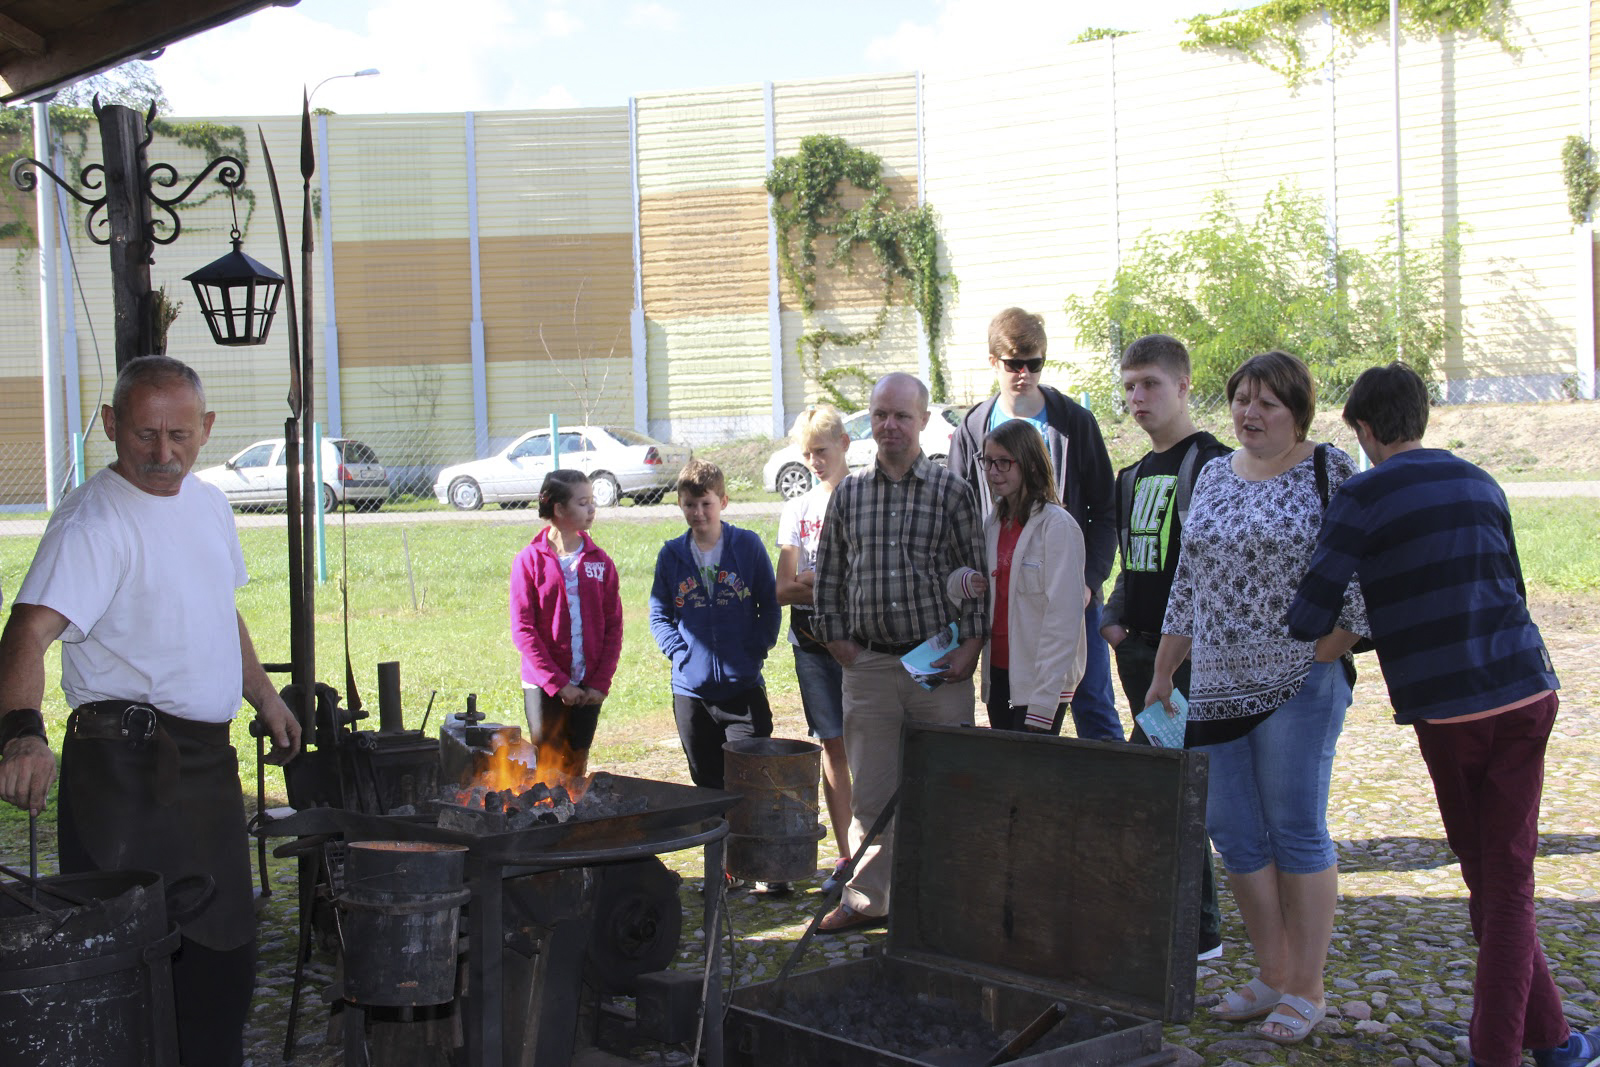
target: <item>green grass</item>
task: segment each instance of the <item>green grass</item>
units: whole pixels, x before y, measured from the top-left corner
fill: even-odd
[[[1600,592],[1600,498],[1575,497],[1571,498],[1518,498],[1510,501],[1520,560],[1529,590],[1589,593]]]
[[[377,662],[399,660],[406,724],[417,728],[432,697],[431,733],[445,715],[463,710],[469,694],[477,694],[479,708],[492,718],[514,723],[522,720],[519,660],[509,638],[507,579],[510,562],[540,524],[530,512],[526,524],[430,522],[422,514],[414,524],[349,528],[350,650],[358,687],[375,721]],[[667,663],[655,648],[647,627],[647,602],[656,554],[663,541],[682,532],[681,521],[610,521],[603,512],[593,534],[618,563],[626,627],[622,662],[602,714],[596,756],[603,761],[636,754],[649,742],[674,735]],[[1512,500],[1522,563],[1531,592],[1600,593],[1600,498]],[[240,531],[251,581],[237,599],[264,662],[288,660],[287,562],[282,528]],[[329,567],[335,579],[317,589],[317,645],[318,676],[343,692],[343,629],[338,580],[343,555],[337,530],[330,528]],[[38,541],[32,537],[0,537],[0,587],[12,594],[20,584]],[[797,699],[792,660],[781,640],[767,664],[766,677],[775,705]],[[59,686],[59,653],[48,654],[45,716],[57,751],[67,711]],[[234,727],[248,786],[254,775],[254,744],[241,717]],[[2,806],[0,820],[9,841],[17,840],[10,828],[25,822],[13,808]],[[775,539],[776,521],[768,519],[746,524],[770,546]],[[417,596],[414,608],[406,560],[408,547]]]
[[[376,663],[391,659],[400,663],[405,724],[418,728],[431,698],[430,734],[446,714],[464,710],[468,694],[477,694],[478,708],[491,718],[515,724],[523,719],[519,659],[509,637],[508,574],[512,560],[541,524],[530,511],[527,524],[418,522],[414,524],[349,528],[350,652],[358,689],[376,727]],[[662,542],[683,532],[682,520],[607,522],[603,513],[592,534],[616,561],[622,580],[625,636],[621,664],[602,713],[595,756],[603,761],[638,753],[647,741],[673,736],[669,665],[655,646],[648,629],[648,597],[657,553]],[[241,530],[240,535],[251,580],[236,599],[264,663],[289,659],[287,556],[282,528]],[[316,648],[318,677],[344,692],[343,624],[338,579],[343,557],[337,530],[329,528],[329,570],[333,578],[317,591]],[[13,593],[21,583],[38,540],[31,537],[0,537],[0,586]],[[59,653],[47,655],[44,713],[57,752],[68,709],[59,687]],[[764,671],[774,704],[797,699],[792,659],[781,638]],[[247,734],[248,713],[235,722],[234,736],[248,787],[253,780],[255,742]],[[776,519],[744,523],[770,545],[776,537]],[[0,805],[0,825],[26,823],[18,811]],[[406,558],[408,546],[417,601],[414,608]],[[278,775],[270,773],[269,792],[278,788]]]

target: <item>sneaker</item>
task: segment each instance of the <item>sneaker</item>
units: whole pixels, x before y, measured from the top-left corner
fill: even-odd
[[[1585,1032],[1573,1030],[1566,1045],[1556,1048],[1532,1050],[1537,1067],[1597,1067],[1600,1063],[1600,1026]]]
[[[1223,944],[1219,941],[1210,947],[1201,949],[1198,953],[1197,958],[1198,962],[1203,962],[1219,958],[1223,955]]]
[[[786,881],[769,882],[765,881],[754,881],[751,885],[750,891],[751,895],[780,896],[789,894],[792,890],[792,884]]]

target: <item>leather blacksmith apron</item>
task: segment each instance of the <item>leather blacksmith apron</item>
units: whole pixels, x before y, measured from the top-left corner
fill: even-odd
[[[60,864],[63,874],[94,870],[145,869],[161,872],[168,886],[186,875],[209,875],[215,882],[215,895],[200,914],[181,927],[183,935],[212,950],[225,951],[246,944],[255,934],[252,888],[242,795],[235,750],[229,740],[229,723],[200,723],[156,711],[147,705],[124,701],[100,701],[82,706],[70,716],[63,745],[58,814]]]

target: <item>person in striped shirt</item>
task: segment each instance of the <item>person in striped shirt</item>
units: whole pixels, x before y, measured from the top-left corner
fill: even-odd
[[[1429,405],[1427,386],[1415,372],[1399,362],[1366,370],[1354,384],[1342,414],[1375,467],[1345,480],[1328,506],[1315,553],[1288,612],[1289,630],[1296,639],[1313,640],[1331,630],[1352,575],[1365,596],[1371,632],[1398,724],[1413,726],[1435,790],[1446,833],[1469,890],[1469,915],[1479,950],[1470,1043],[1475,1067],[1518,1067],[1527,1047],[1540,1067],[1591,1067],[1600,1062],[1600,1030],[1571,1031],[1536,932],[1533,872],[1545,751],[1558,706],[1559,684],[1540,633],[1530,618],[1506,496],[1490,475],[1447,451],[1422,446]]]

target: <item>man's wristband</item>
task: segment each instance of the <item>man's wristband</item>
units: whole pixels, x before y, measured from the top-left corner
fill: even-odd
[[[0,754],[3,754],[5,747],[13,740],[20,737],[32,736],[44,741],[48,740],[41,711],[37,709],[21,708],[6,712],[0,719]]]

